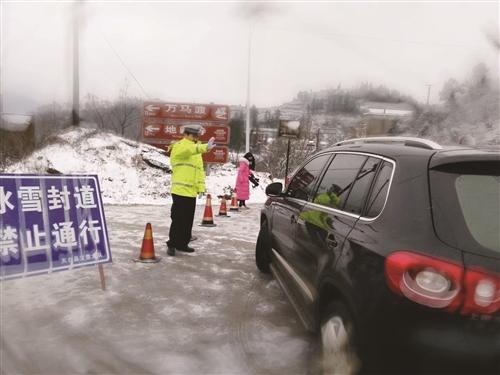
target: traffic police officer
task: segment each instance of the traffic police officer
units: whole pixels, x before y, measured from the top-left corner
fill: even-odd
[[[188,246],[190,240],[196,205],[196,197],[199,192],[198,189],[200,178],[199,174],[204,173],[202,168],[199,167],[199,156],[213,148],[215,146],[213,137],[209,140],[207,144],[196,143],[202,128],[198,125],[186,125],[184,129],[183,139],[173,145],[171,149],[170,157],[171,167],[173,171],[171,181],[171,194],[173,199],[173,203],[171,209],[171,217],[172,221],[169,232],[169,239],[167,242],[167,255],[174,256],[176,250],[186,252],[194,252],[194,249]]]
[[[202,198],[204,194],[206,189],[205,186],[205,172],[202,154],[198,154],[194,156],[195,160],[196,170],[196,183],[197,187],[198,197],[200,199]],[[198,238],[197,237],[192,235],[192,232],[190,235],[190,241],[194,241]],[[197,144],[201,144],[200,141],[196,141]]]

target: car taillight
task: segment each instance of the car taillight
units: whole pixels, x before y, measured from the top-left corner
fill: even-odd
[[[464,281],[465,296],[463,305],[461,311],[461,313],[465,315],[474,314],[492,314],[498,311],[500,307],[500,279],[498,275],[494,275],[481,270],[472,269],[468,269],[465,274]]]
[[[386,260],[385,267],[385,274],[388,285],[392,291],[422,305],[434,308],[442,308],[452,312],[460,306],[462,292],[461,283],[464,271],[462,266],[450,262],[406,251],[399,251],[391,254]]]
[[[478,269],[465,269],[461,266],[447,261],[407,251],[397,251],[387,257],[385,265],[385,276],[389,287],[393,292],[425,306],[444,309],[448,311],[455,311],[461,306],[460,312],[464,315],[481,314],[493,314],[500,310],[500,276]]]

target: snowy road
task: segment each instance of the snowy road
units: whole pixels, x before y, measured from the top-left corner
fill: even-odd
[[[287,300],[275,281],[258,273],[254,260],[254,248],[259,226],[258,221],[260,205],[253,205],[249,211],[233,214],[231,218],[215,218],[217,228],[198,227],[204,208],[198,205],[194,231],[199,239],[191,244],[198,250],[193,254],[180,254],[174,258],[166,257],[164,243],[168,236],[169,208],[160,206],[105,206],[114,264],[104,265],[108,285],[105,292],[101,292],[97,269],[93,267],[1,283],[1,373],[45,374],[124,373],[247,374],[254,373],[285,374],[314,373],[317,367],[314,352],[314,338],[306,333]],[[161,262],[156,264],[133,263],[130,259],[137,257],[147,221],[152,223],[156,254],[162,256]]]

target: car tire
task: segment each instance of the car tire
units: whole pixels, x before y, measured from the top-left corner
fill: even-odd
[[[264,221],[261,226],[258,236],[256,244],[255,256],[257,268],[263,273],[268,274],[270,273],[270,264],[271,260],[270,256],[271,248],[267,225],[266,221]]]
[[[331,302],[324,312],[321,325],[321,368],[323,374],[355,374],[359,372],[361,365],[356,343],[356,331],[350,310],[342,302]]]

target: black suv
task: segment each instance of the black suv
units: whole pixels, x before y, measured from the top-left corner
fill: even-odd
[[[260,271],[273,274],[291,302],[307,329],[321,333],[323,370],[341,373],[363,370],[418,372],[467,371],[500,373],[500,239],[499,228],[500,192],[500,151],[444,147],[427,140],[403,137],[359,138],[342,142],[311,157],[297,169],[284,190],[281,183],[270,184],[265,191],[269,197],[261,214],[261,226],[256,247],[256,262]]]

